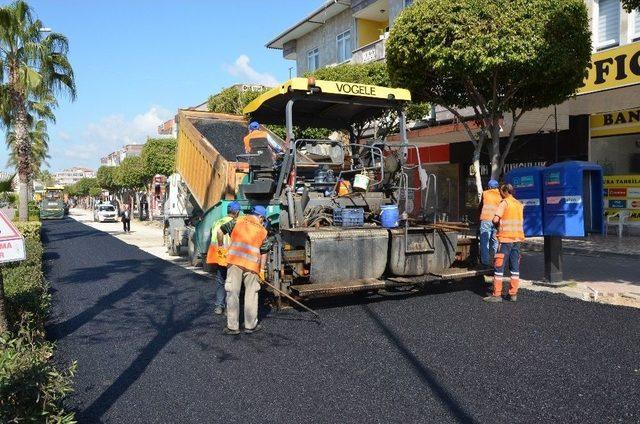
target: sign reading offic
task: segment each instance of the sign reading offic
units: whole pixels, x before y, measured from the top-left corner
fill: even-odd
[[[25,260],[26,258],[24,239],[17,229],[5,215],[1,210],[0,213],[0,263],[19,261]]]

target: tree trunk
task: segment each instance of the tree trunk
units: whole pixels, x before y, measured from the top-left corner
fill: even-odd
[[[498,181],[500,177],[501,172],[500,161],[501,157],[500,152],[500,132],[499,119],[494,117],[491,128],[492,143],[491,154],[491,178]]]
[[[11,104],[15,114],[15,121],[13,122],[15,135],[15,147],[18,159],[17,168],[19,187],[19,219],[22,221],[28,221],[28,204],[29,200],[28,193],[28,185],[32,171],[31,156],[31,143],[29,136],[28,119],[24,95],[15,89],[11,89]],[[16,77],[10,77],[10,79],[16,79]]]
[[[6,315],[5,301],[4,290],[4,285],[2,273],[0,268],[0,334],[8,331],[8,323]]]
[[[483,189],[481,176],[480,161],[480,156],[482,147],[482,143],[477,143],[474,149],[473,158],[473,166],[475,170],[475,179],[477,191],[478,200],[480,200],[482,196]]]

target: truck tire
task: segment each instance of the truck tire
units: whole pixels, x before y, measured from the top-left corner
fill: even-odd
[[[189,262],[192,266],[197,267],[202,265],[202,261],[199,254],[198,250],[194,242],[192,237],[189,237],[188,246],[188,254]]]

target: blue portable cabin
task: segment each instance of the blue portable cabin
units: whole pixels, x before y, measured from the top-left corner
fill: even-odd
[[[604,233],[603,176],[602,167],[594,163],[579,161],[569,161],[552,165],[543,170],[544,220],[544,235],[549,236],[583,237],[589,233]]]
[[[514,169],[505,176],[505,181],[513,186],[515,190],[514,197],[524,205],[524,232],[526,237],[542,236],[544,233],[543,192],[542,175],[544,167],[524,167]]]

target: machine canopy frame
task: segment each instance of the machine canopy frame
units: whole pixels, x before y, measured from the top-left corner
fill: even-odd
[[[288,103],[293,100],[296,104],[294,124],[298,126],[324,128],[339,130],[347,129],[354,123],[368,121],[379,117],[387,110],[401,110],[411,99],[410,91],[404,89],[335,81],[316,80],[312,78],[294,78],[262,94],[246,106],[242,112],[263,124],[286,125],[285,111]]]

